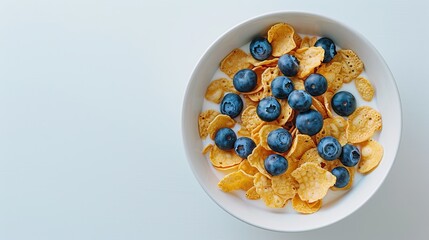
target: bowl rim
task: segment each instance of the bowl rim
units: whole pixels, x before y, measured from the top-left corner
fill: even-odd
[[[181,122],[182,134],[182,139],[186,157],[188,164],[199,184],[210,198],[214,202],[225,211],[237,219],[250,225],[263,229],[279,232],[301,232],[314,230],[329,226],[346,218],[357,211],[359,209],[371,198],[372,198],[384,182],[389,174],[396,160],[398,151],[402,140],[403,122],[402,102],[395,79],[389,67],[383,57],[371,42],[359,32],[341,22],[335,18],[327,17],[318,13],[307,11],[285,10],[267,12],[247,19],[246,19],[231,27],[214,40],[206,49],[198,60],[189,78],[182,102]],[[288,230],[273,228],[256,224],[245,219],[234,213],[229,211],[211,195],[197,172],[197,170],[191,161],[191,155],[188,148],[189,142],[186,136],[186,110],[188,107],[186,104],[190,94],[190,89],[198,69],[203,62],[203,60],[213,47],[217,45],[223,39],[233,31],[248,23],[276,15],[283,15],[286,14],[297,14],[320,18],[326,20],[331,21],[358,36],[370,49],[378,58],[386,69],[386,73],[389,74],[392,81],[395,92],[393,94],[397,96],[399,117],[399,127],[398,138],[394,145],[395,152],[393,154],[393,158],[385,173],[381,178],[378,185],[370,193],[367,197],[359,202],[359,204],[349,211],[343,216],[330,221],[323,222],[323,223],[316,226],[304,229],[294,230]]]

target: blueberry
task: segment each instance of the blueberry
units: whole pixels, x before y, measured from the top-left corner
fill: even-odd
[[[352,114],[355,111],[356,107],[356,100],[354,96],[349,92],[345,91],[342,91],[338,92],[332,97],[331,104],[332,107],[335,112],[336,113],[341,116],[348,116]]]
[[[317,47],[322,47],[324,50],[324,56],[323,63],[325,63],[330,62],[337,53],[335,44],[331,39],[326,37],[322,37],[315,42],[314,46]]]
[[[294,87],[293,83],[288,77],[284,76],[277,76],[271,83],[271,88],[273,96],[279,99],[287,99],[290,94],[294,89]]]
[[[287,151],[291,147],[292,143],[292,137],[290,133],[285,129],[281,128],[274,130],[269,133],[267,139],[268,146],[274,151],[276,152],[283,153]]]
[[[310,95],[315,96],[319,96],[325,93],[326,91],[328,86],[326,78],[322,75],[317,73],[312,73],[314,74],[310,74],[306,79],[304,83],[305,87],[305,89]]]
[[[262,99],[261,99],[257,107],[257,114],[261,120],[268,122],[270,122],[276,120],[279,116],[281,111],[281,107],[279,102],[273,97],[266,97]]]
[[[294,76],[298,73],[299,65],[299,61],[295,56],[287,54],[284,54],[286,55],[281,56],[278,61],[278,66],[281,72],[286,76],[290,77]]]
[[[238,156],[239,156],[246,159],[252,152],[253,150],[256,146],[255,142],[251,139],[247,137],[241,137],[236,140],[234,145],[234,149]]]
[[[352,167],[356,165],[360,160],[361,155],[359,150],[356,146],[349,144],[345,144],[342,149],[342,153],[340,157],[340,160],[343,165],[348,167]]]
[[[271,56],[272,51],[272,47],[271,45],[266,38],[262,37],[257,37],[251,41],[250,46],[250,52],[254,59],[261,61],[266,59]]]
[[[288,103],[292,109],[302,112],[309,110],[312,104],[312,100],[311,95],[309,95],[306,91],[302,90],[293,90],[288,97]]]
[[[342,148],[340,144],[336,138],[329,136],[328,136],[321,139],[317,146],[317,149],[320,157],[324,159],[329,161],[337,159],[341,156]]]
[[[223,98],[220,105],[220,110],[222,114],[225,114],[233,118],[237,117],[241,112],[243,108],[243,102],[239,95],[238,95],[234,93],[227,93]]]
[[[288,167],[288,161],[283,156],[276,154],[271,154],[266,158],[264,162],[264,166],[267,172],[273,176],[276,176],[286,172],[286,171]]]
[[[216,146],[223,150],[229,150],[234,148],[234,144],[237,138],[235,133],[232,129],[228,128],[220,128],[216,133],[214,141],[215,141]]]
[[[256,87],[257,83],[257,76],[255,72],[253,70],[249,69],[242,69],[235,74],[233,78],[233,84],[236,90],[240,92],[249,92],[253,90]]]
[[[333,185],[338,188],[342,188],[348,185],[350,180],[350,175],[348,171],[345,167],[340,166],[335,168],[330,172],[336,177],[336,183]]]
[[[307,135],[312,136],[316,134],[322,129],[323,125],[323,120],[322,115],[317,111],[312,109],[308,110],[309,111],[299,113],[296,118],[296,126],[299,132]]]

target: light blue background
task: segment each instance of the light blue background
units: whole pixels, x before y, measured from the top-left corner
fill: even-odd
[[[429,4],[425,1],[412,0],[404,1],[281,1],[235,1],[227,0],[209,1],[141,1],[133,0],[101,1],[94,0],[46,1],[0,0],[0,240],[31,239],[250,239],[403,239],[411,237],[423,240],[429,209],[427,139],[429,135],[427,103],[429,56],[428,38]],[[207,47],[221,34],[233,26],[253,16],[277,10],[302,10],[323,14],[343,22],[365,35],[380,51],[396,78],[403,104],[403,137],[397,160],[385,183],[372,199],[358,211],[337,224],[313,232],[288,234],[265,231],[246,224],[232,217],[212,202],[197,183],[186,161],[182,145],[180,124],[182,99],[190,74]]]

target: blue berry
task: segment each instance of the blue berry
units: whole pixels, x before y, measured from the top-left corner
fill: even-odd
[[[261,99],[257,106],[257,114],[261,120],[268,122],[270,122],[276,120],[279,116],[281,112],[281,107],[279,102],[273,97],[266,97],[262,99]]]
[[[361,155],[359,150],[356,146],[349,144],[345,144],[342,149],[342,153],[340,157],[340,160],[343,165],[348,167],[352,167],[356,165],[360,160]]]
[[[255,72],[253,70],[249,69],[242,69],[235,74],[233,78],[233,84],[236,90],[240,92],[249,92],[253,90],[256,87],[257,83],[257,76]]]
[[[283,153],[287,151],[291,147],[292,143],[292,137],[290,133],[285,129],[281,128],[274,130],[269,133],[267,139],[268,146],[274,151],[276,152]]]
[[[322,37],[315,42],[314,46],[317,47],[322,47],[324,50],[324,56],[323,63],[325,63],[330,62],[337,53],[335,44],[331,39],[326,37]]]
[[[273,176],[276,176],[286,172],[286,171],[288,167],[288,161],[283,156],[276,154],[271,154],[266,158],[264,162],[264,166],[267,172]]]
[[[243,108],[243,102],[239,95],[238,95],[234,93],[227,93],[223,98],[220,105],[220,112],[229,116],[233,118],[237,117],[241,112]]]
[[[348,185],[350,180],[350,175],[348,171],[345,167],[340,166],[335,168],[330,172],[336,177],[336,183],[333,185],[338,188],[342,188]]]
[[[259,60],[259,61],[266,60],[271,55],[272,51],[272,47],[271,45],[266,38],[262,37],[257,37],[251,41],[250,46],[250,52],[254,59]]]
[[[323,120],[322,115],[317,111],[312,109],[308,110],[308,111],[299,113],[296,118],[296,124],[295,124],[299,132],[303,134],[308,134],[306,135],[312,136],[316,134],[322,129],[323,125]]]
[[[287,54],[281,56],[278,61],[278,66],[283,75],[290,77],[294,76],[298,73],[299,67],[299,61],[295,56]]]
[[[356,100],[354,96],[349,92],[345,91],[342,91],[338,92],[332,97],[331,104],[332,107],[335,112],[336,113],[341,116],[348,116],[350,115],[355,111],[356,107]]]
[[[341,154],[342,150],[342,148],[340,144],[336,138],[329,136],[322,138],[319,142],[317,146],[317,151],[318,149],[319,156],[326,160],[331,161],[339,158]]]
[[[277,76],[271,83],[271,88],[273,96],[279,99],[287,99],[290,94],[294,89],[294,87],[293,83],[288,77],[284,76]]]
[[[288,97],[288,103],[292,109],[302,112],[309,110],[312,104],[312,100],[311,95],[309,95],[306,91],[302,90],[293,90]]]
[[[215,141],[216,146],[223,150],[229,150],[234,148],[234,144],[237,138],[235,133],[232,129],[228,128],[220,128],[216,133],[214,141]]]
[[[305,89],[310,95],[315,96],[319,96],[325,93],[327,89],[328,86],[326,78],[322,75],[317,73],[312,73],[314,74],[310,74],[306,79],[304,85],[305,85]]]
[[[241,137],[236,140],[234,145],[234,149],[238,156],[239,156],[246,159],[252,152],[253,150],[256,146],[255,142],[251,139],[247,137]]]

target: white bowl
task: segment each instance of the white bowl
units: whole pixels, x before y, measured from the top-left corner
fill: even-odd
[[[401,105],[398,91],[393,77],[382,57],[368,40],[355,31],[335,20],[322,16],[309,13],[297,12],[275,12],[250,19],[232,28],[216,40],[208,49],[197,64],[188,84],[184,99],[182,113],[182,130],[184,145],[188,161],[199,183],[210,197],[223,209],[237,218],[252,225],[271,230],[288,232],[303,231],[319,228],[337,222],[355,211],[367,201],[378,189],[386,177],[394,161],[400,141],[401,131]],[[318,212],[308,215],[303,215],[296,213],[286,213],[280,210],[275,210],[265,207],[262,201],[253,201],[243,198],[244,192],[234,194],[221,192],[217,186],[219,178],[215,173],[209,162],[201,153],[202,143],[198,131],[198,116],[201,111],[206,89],[221,61],[232,49],[242,46],[258,35],[264,35],[270,26],[279,22],[286,22],[292,25],[298,33],[331,37],[339,47],[351,49],[357,53],[364,63],[366,74],[376,88],[377,105],[383,117],[383,128],[378,139],[384,148],[384,156],[379,166],[370,174],[355,182],[352,188],[341,196],[325,201],[322,207]]]

